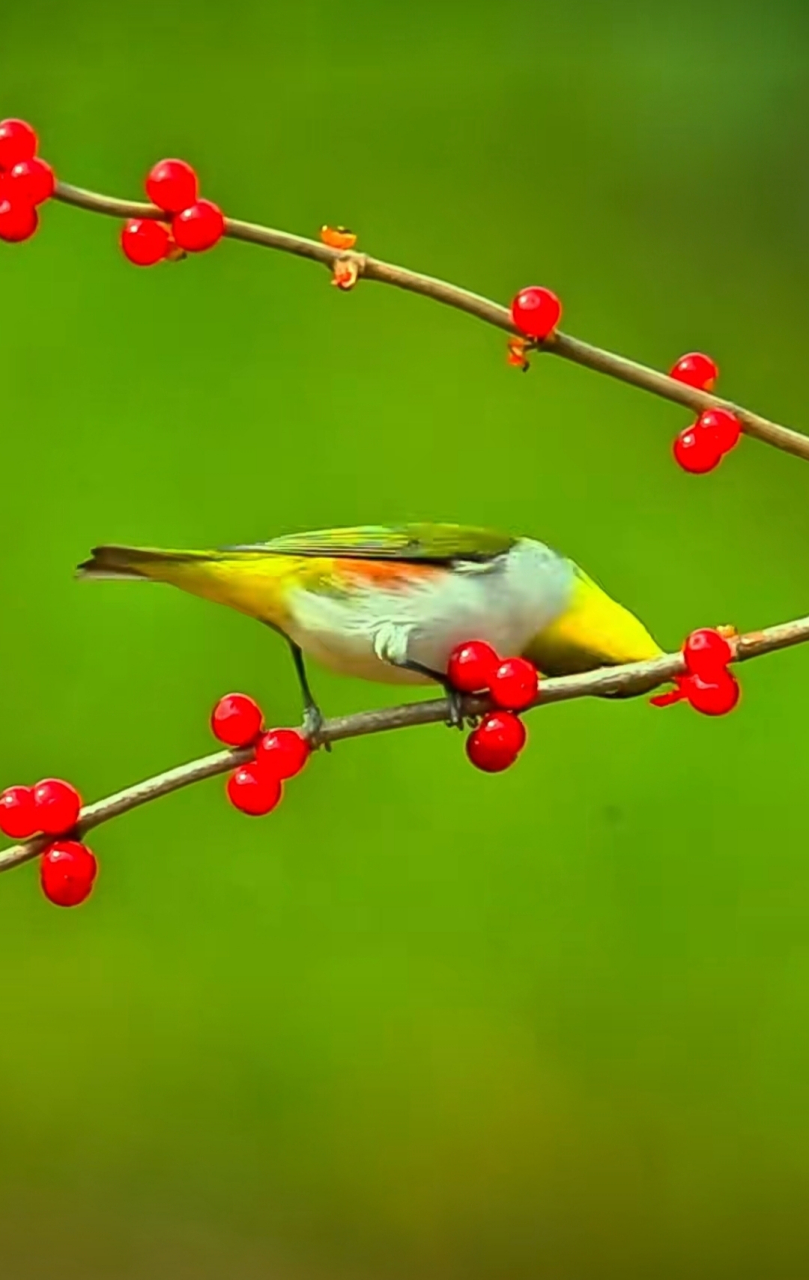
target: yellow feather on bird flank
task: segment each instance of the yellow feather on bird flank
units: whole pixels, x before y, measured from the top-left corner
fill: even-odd
[[[612,599],[583,572],[577,568],[575,585],[568,607],[532,640],[525,653],[545,675],[564,675],[589,670],[597,666],[620,664],[659,657],[663,652],[643,625],[630,611]]]

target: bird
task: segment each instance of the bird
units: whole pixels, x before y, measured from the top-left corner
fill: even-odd
[[[532,537],[502,534],[491,529],[453,524],[410,523],[389,526],[371,525],[288,534],[267,541],[204,551],[165,550],[114,545],[99,545],[76,571],[81,578],[141,580],[164,583],[247,614],[284,636],[290,648],[303,698],[305,731],[316,740],[324,720],[311,689],[304,659],[310,658],[340,674],[394,684],[440,683],[450,697],[450,720],[463,726],[462,703],[447,676],[449,657],[456,646],[472,639],[486,641],[500,654],[527,657],[544,676],[565,675],[662,656],[662,651],[640,619],[614,600],[571,559]]]

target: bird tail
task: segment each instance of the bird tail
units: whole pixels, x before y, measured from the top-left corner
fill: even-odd
[[[104,580],[132,580],[143,579],[162,582],[174,582],[181,567],[211,560],[210,553],[163,550],[112,545],[93,548],[90,559],[77,566],[77,577]]]
[[[171,585],[197,596],[230,607],[275,626],[281,626],[286,616],[286,586],[295,563],[290,557],[254,551],[181,551],[106,545],[94,549],[90,559],[78,566],[77,574],[80,578],[97,579],[147,580]]]

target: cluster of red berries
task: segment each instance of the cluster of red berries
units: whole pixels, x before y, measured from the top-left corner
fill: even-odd
[[[0,830],[12,839],[27,840],[38,834],[50,837],[68,837],[78,823],[82,802],[79,793],[72,785],[59,779],[45,779],[33,787],[13,786],[0,793]],[[41,884],[46,897],[57,905],[67,907],[78,905],[90,895],[97,873],[96,856],[83,844],[73,839],[58,839],[46,847],[41,860]]]
[[[211,248],[223,237],[226,222],[220,208],[211,201],[199,197],[199,182],[195,170],[183,160],[165,159],[155,165],[148,174],[145,183],[146,193],[153,204],[171,216],[167,221],[150,218],[130,219],[124,226],[121,236],[121,246],[126,257],[137,266],[150,266],[164,260],[181,257],[186,252],[201,252]]]
[[[673,450],[676,461],[685,470],[693,474],[703,474],[714,469],[725,455],[737,445],[741,435],[741,424],[737,416],[728,409],[712,408],[703,412],[695,423],[681,432],[674,441]],[[718,366],[710,357],[702,353],[694,352],[682,356],[671,369],[669,377],[701,391],[712,391],[719,374]]]
[[[458,645],[450,655],[447,671],[448,680],[453,688],[462,694],[488,694],[498,709],[486,714],[467,739],[466,748],[469,759],[477,767],[486,772],[499,772],[513,765],[525,744],[527,735],[524,726],[516,713],[525,709],[536,700],[539,688],[538,672],[531,662],[521,657],[502,659],[490,645],[483,641],[471,640]]]
[[[511,316],[513,323],[520,333],[531,339],[542,341],[547,339],[557,327],[562,314],[562,305],[556,294],[544,287],[532,286],[520,290],[511,303]]]
[[[693,631],[687,638],[682,651],[688,675],[676,677],[676,689],[650,699],[654,706],[667,706],[685,699],[696,710],[706,715],[717,716],[726,714],[734,709],[740,698],[739,683],[727,668],[734,655],[730,643],[717,629],[705,628]]]
[[[262,816],[272,811],[282,799],[283,782],[297,775],[304,767],[311,749],[306,739],[294,729],[281,728],[264,731],[264,718],[260,707],[250,696],[234,693],[221,698],[212,712],[211,726],[215,736],[227,746],[235,748],[254,747],[254,758],[236,769],[227,782],[227,796],[235,808],[250,816]]]
[[[20,242],[29,238],[36,232],[38,225],[37,207],[53,195],[55,187],[55,176],[51,167],[37,155],[38,139],[34,129],[23,120],[11,118],[0,121],[0,239],[10,242]]]

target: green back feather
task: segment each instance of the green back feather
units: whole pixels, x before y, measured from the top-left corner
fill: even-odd
[[[319,556],[412,562],[448,563],[458,560],[485,562],[507,552],[514,546],[516,539],[488,529],[450,524],[430,524],[424,523],[393,526],[366,526],[309,532],[282,536],[264,543],[224,548],[230,551],[309,556]]]

